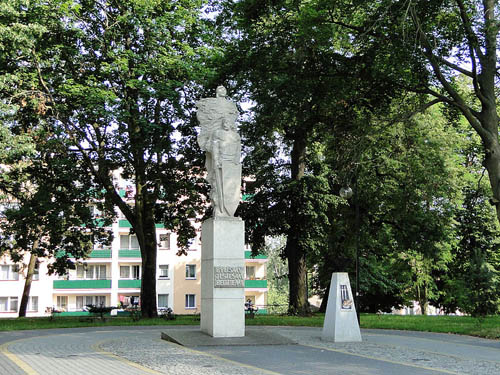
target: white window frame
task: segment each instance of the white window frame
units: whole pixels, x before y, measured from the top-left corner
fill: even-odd
[[[39,264],[40,266],[39,262],[36,262],[33,275],[32,277],[32,281],[38,281],[39,279]]]
[[[38,296],[30,296],[28,302],[27,311],[33,312],[37,312],[39,311]]]
[[[255,280],[256,276],[256,266],[247,266],[249,265],[245,266],[245,279],[249,280],[252,276]],[[253,269],[253,275],[249,275],[248,273],[248,269]]]
[[[185,297],[185,309],[196,309],[196,294],[186,294]],[[191,305],[189,304],[190,300],[190,296],[192,296],[192,300],[193,304]]]
[[[189,280],[196,280],[196,264],[186,264],[186,279]],[[192,274],[191,271],[193,268],[194,270],[194,272]]]
[[[169,265],[167,264],[163,264],[159,265],[159,279],[169,279]],[[162,274],[162,270],[166,270],[166,275],[164,275]]]
[[[130,279],[130,266],[128,265],[120,265],[120,279]],[[122,268],[123,270],[123,276],[122,273]],[[126,273],[126,277],[125,275]]]
[[[141,278],[141,266],[139,265],[131,265],[131,278],[135,280],[140,280]],[[137,273],[136,271],[137,269]]]
[[[158,308],[168,308],[169,306],[169,294],[158,294]],[[164,297],[166,299],[166,303],[165,305],[161,305],[160,302],[160,296]]]
[[[5,296],[1,296],[0,299],[0,312],[9,312],[9,300],[10,298]]]
[[[137,237],[137,236],[133,234],[120,234],[120,249],[127,250],[139,250],[140,248],[138,241],[137,239],[137,247],[132,247],[132,237],[138,238]],[[124,237],[124,236],[128,237],[128,243],[127,247],[123,247],[122,244],[122,237]]]
[[[108,267],[104,264],[78,264],[76,267],[76,278],[84,280],[108,280]]]
[[[15,296],[2,296],[0,299],[5,300],[0,303],[0,312],[18,312],[19,306],[19,298]]]
[[[171,233],[160,233],[158,237],[158,244],[159,250],[170,250],[171,248]],[[167,238],[166,240],[162,240],[162,236],[163,238]],[[165,243],[165,247],[164,245]]]
[[[101,304],[106,307],[106,296],[99,295],[95,296],[91,295],[92,296],[85,295],[87,296],[79,295],[81,296],[76,296],[76,309],[79,310],[84,310],[87,305],[101,306]]]
[[[0,265],[0,280],[7,281],[18,281],[19,279],[19,266],[16,264],[11,264],[7,265]]]
[[[128,264],[121,264],[120,267],[120,279],[125,280],[123,279],[134,280],[140,280],[141,278],[142,267],[138,264],[126,265]],[[127,268],[129,269],[128,273],[128,277],[122,277],[122,267],[125,268],[129,267]],[[134,275],[135,269],[137,269],[138,274],[136,278]]]
[[[68,306],[68,296],[56,296],[56,308],[59,309],[63,310],[67,310]]]

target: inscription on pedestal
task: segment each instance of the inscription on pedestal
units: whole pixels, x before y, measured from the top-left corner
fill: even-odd
[[[244,288],[244,268],[237,266],[214,266],[214,288]]]

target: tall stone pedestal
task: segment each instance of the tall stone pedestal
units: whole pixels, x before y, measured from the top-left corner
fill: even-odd
[[[201,331],[213,337],[245,337],[244,294],[244,223],[240,218],[230,217],[215,217],[205,221],[202,226],[201,281]]]
[[[326,313],[322,334],[322,340],[337,342],[358,342],[362,341],[354,303],[352,291],[350,285],[349,278],[347,273],[333,273],[332,275]]]

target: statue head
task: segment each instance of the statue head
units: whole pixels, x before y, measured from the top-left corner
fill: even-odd
[[[216,97],[223,97],[223,98],[227,96],[227,91],[225,87],[223,86],[218,86],[216,90]]]

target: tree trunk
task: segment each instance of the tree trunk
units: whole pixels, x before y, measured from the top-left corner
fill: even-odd
[[[143,190],[142,186],[139,182],[136,186],[137,190],[135,203],[137,215],[136,225],[134,227],[140,245],[142,261],[141,282],[141,311],[143,317],[152,318],[157,316],[156,287],[156,267],[157,253],[156,230],[153,206],[149,204],[147,191]]]
[[[307,271],[306,260],[306,252],[300,245],[299,239],[301,234],[301,228],[302,224],[298,215],[302,201],[301,197],[293,195],[291,199],[290,210],[290,228],[287,234],[287,240],[285,249],[285,253],[288,260],[290,293],[289,304],[289,314],[305,315],[309,313],[309,304],[307,298],[307,292],[306,275]],[[304,177],[306,162],[306,135],[299,132],[296,135],[291,155],[291,173],[292,183],[300,181]]]
[[[22,296],[19,308],[19,317],[25,317],[26,315],[27,307],[29,300],[31,285],[33,276],[36,266],[37,260],[37,256],[33,254],[30,255],[30,260],[28,265],[26,278]],[[37,241],[35,241],[34,248],[38,247],[37,246]]]
[[[156,285],[156,265],[157,255],[156,232],[155,226],[153,221],[153,225],[148,225],[143,234],[145,241],[143,245],[141,245],[142,267],[141,280],[141,308],[142,316],[145,317],[152,318],[157,316]]]
[[[328,286],[323,297],[319,310],[320,313],[326,313],[328,301],[330,289],[330,285],[328,285]],[[357,305],[356,308],[358,308]]]
[[[482,163],[488,172],[489,179],[492,192],[492,197],[489,202],[495,207],[498,221],[500,222],[500,146],[497,139],[494,141],[487,145],[485,144],[486,153],[484,162]]]
[[[290,294],[289,303],[289,313],[292,314],[305,315],[309,313],[309,304],[307,298],[306,274],[307,270],[306,265],[306,259],[305,252],[300,249],[297,245],[297,241],[291,238],[291,241],[287,241],[286,251],[288,255],[289,275]]]

